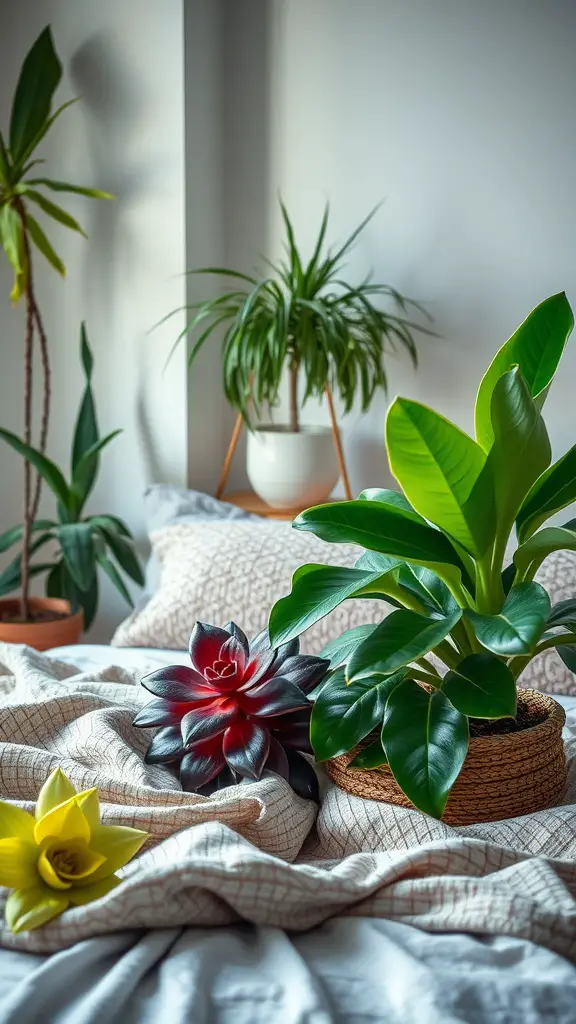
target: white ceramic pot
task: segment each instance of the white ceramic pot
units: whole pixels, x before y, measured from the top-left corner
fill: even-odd
[[[247,474],[254,492],[265,502],[273,508],[296,510],[320,503],[328,499],[339,478],[339,469],[331,428],[318,426],[304,426],[297,432],[291,432],[285,427],[268,425],[259,427],[248,433],[247,456]]]

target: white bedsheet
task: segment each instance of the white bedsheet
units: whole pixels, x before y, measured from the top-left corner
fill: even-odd
[[[394,1024],[541,1024],[573,1024],[576,1019],[576,969],[560,957],[527,941],[507,938],[482,939],[464,935],[433,935],[396,922],[341,917],[305,934],[290,936],[277,929],[242,926],[215,929],[168,929],[142,933],[123,933],[84,942],[50,957],[0,950],[0,1022],[63,1024],[120,1024],[169,1022],[203,1024],[309,1024],[387,1022]],[[145,672],[159,665],[187,661],[187,653],[86,646],[57,649],[57,656],[87,669],[115,664]],[[574,707],[576,700],[568,698],[562,702]]]

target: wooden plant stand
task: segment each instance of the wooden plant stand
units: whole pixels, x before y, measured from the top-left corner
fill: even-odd
[[[304,506],[292,509],[279,509],[270,507],[251,491],[238,491],[225,494],[225,490],[232,462],[242,430],[243,424],[242,415],[238,414],[227,450],[215,495],[217,499],[222,499],[247,511],[265,517],[278,520],[292,520],[297,515],[304,510]],[[352,501],[352,493],[343,451],[340,431],[336,418],[333,400],[330,388],[326,386],[325,391],[328,407],[335,449],[346,498]]]

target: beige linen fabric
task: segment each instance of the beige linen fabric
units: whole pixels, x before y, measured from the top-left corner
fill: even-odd
[[[315,830],[315,806],[297,797],[280,778],[270,776],[253,785],[233,787],[209,799],[182,793],[173,777],[164,768],[144,766],[141,758],[151,733],[131,726],[132,715],[147,699],[131,672],[111,668],[90,676],[25,648],[0,644],[0,795],[30,809],[47,774],[59,764],[77,787],[99,786],[104,820],[149,829],[152,838],[143,853],[124,869],[124,883],[98,902],[72,909],[37,931],[14,937],[5,928],[0,935],[1,945],[42,952],[60,949],[83,939],[121,929],[226,924],[240,920],[303,931],[335,915],[387,917],[431,931],[456,931],[517,936],[538,942],[576,962],[576,715],[567,741],[571,770],[564,806],[511,821],[454,829],[412,810],[359,800],[327,785]],[[7,891],[0,890],[0,914]]]
[[[352,544],[329,544],[312,535],[295,531],[290,523],[264,520],[213,521],[172,525],[151,533],[152,553],[161,566],[160,587],[143,608],[132,613],[118,628],[112,642],[116,646],[187,649],[190,632],[197,620],[223,625],[233,618],[250,637],[267,627],[270,611],[276,600],[290,592],[292,575],[304,562],[352,567],[363,551]],[[390,610],[390,606],[381,600],[364,599],[345,602],[307,631],[301,638],[301,651],[318,655],[326,643],[348,629],[361,624],[379,622]]]

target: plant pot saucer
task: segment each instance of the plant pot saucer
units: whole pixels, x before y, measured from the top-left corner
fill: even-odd
[[[283,521],[291,521],[298,515],[305,510],[306,506],[302,506],[289,509],[284,509],[274,508],[268,505],[251,490],[240,490],[231,492],[222,496],[222,500],[243,509],[244,511],[267,518]],[[330,498],[329,501],[338,500]]]

